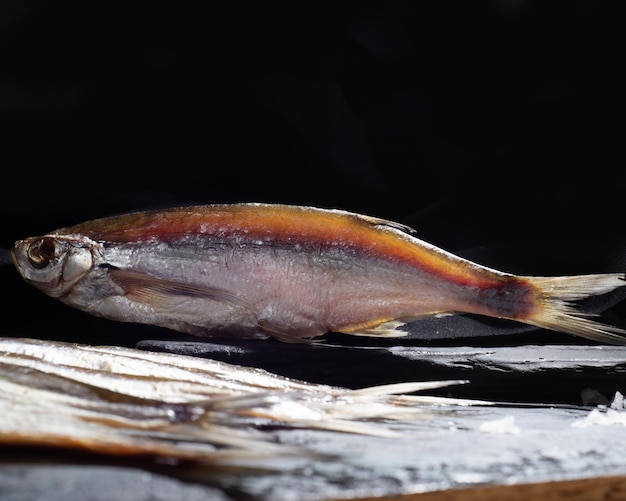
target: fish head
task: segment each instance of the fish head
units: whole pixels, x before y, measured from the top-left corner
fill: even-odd
[[[16,241],[11,251],[14,264],[24,280],[51,296],[56,297],[62,296],[67,292],[79,281],[90,272],[94,264],[94,242],[80,237],[52,235],[38,236]]]

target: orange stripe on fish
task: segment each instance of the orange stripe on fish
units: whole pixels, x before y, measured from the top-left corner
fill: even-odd
[[[81,234],[97,241],[116,243],[140,243],[153,240],[175,241],[185,237],[205,235],[214,239],[233,240],[284,245],[298,245],[313,249],[335,246],[344,250],[389,260],[428,271],[445,279],[480,288],[503,285],[503,280],[489,276],[481,276],[478,269],[471,263],[441,252],[434,252],[437,248],[406,245],[412,238],[406,233],[410,228],[386,220],[335,210],[323,210],[297,206],[261,204],[200,205],[191,210],[186,207],[160,211],[141,212],[97,220],[58,230],[57,234]],[[450,266],[452,257],[454,266]]]

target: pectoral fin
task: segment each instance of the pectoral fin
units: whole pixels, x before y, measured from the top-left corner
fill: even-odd
[[[187,283],[168,280],[137,272],[119,269],[110,269],[109,274],[114,283],[124,290],[126,296],[134,298],[138,301],[152,305],[163,304],[171,304],[172,300],[184,298],[193,298],[208,299],[213,301],[229,303],[235,305],[250,308],[250,304],[246,301],[227,291],[219,288],[199,286]]]

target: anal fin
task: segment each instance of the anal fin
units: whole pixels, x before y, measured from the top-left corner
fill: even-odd
[[[408,335],[407,331],[398,330],[398,328],[406,324],[406,321],[398,320],[392,320],[370,327],[366,327],[355,330],[340,330],[339,332],[357,336],[370,337],[381,337],[388,338],[403,337]]]
[[[338,332],[357,336],[370,337],[398,338],[407,336],[409,332],[398,329],[410,322],[424,318],[428,318],[453,315],[453,312],[437,311],[412,316],[361,324],[353,325],[338,329]]]

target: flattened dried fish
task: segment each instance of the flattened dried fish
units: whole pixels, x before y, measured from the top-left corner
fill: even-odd
[[[117,347],[98,347],[25,339],[0,338],[0,445],[39,445],[76,449],[121,456],[149,456],[225,466],[247,466],[259,459],[264,467],[268,458],[306,456],[308,451],[274,442],[263,430],[265,426],[312,429],[383,436],[400,436],[390,426],[378,420],[426,418],[446,404],[463,405],[482,402],[457,399],[397,394],[436,388],[464,382],[456,381],[410,383],[355,390],[301,382],[278,376],[259,369],[247,368],[205,359]]]

